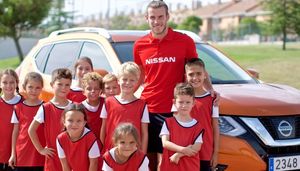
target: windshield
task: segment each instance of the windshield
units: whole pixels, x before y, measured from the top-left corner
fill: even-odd
[[[212,84],[238,84],[253,83],[257,82],[251,77],[243,70],[236,64],[216,49],[211,46],[207,44],[200,43],[196,43],[197,52],[199,57],[205,62],[206,68],[211,78]],[[121,62],[133,61],[133,42],[116,42],[118,43],[113,43],[113,47],[115,50]]]

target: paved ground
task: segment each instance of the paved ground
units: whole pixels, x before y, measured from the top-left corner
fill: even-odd
[[[8,38],[0,38],[0,59],[4,59],[6,58],[18,56],[16,48],[14,43],[12,39]],[[37,43],[38,39],[32,38],[22,38],[20,41],[21,47],[23,51],[24,56],[26,56],[26,55],[33,46]]]

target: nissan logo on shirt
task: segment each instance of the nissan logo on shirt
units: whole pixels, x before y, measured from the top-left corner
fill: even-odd
[[[282,136],[287,137],[288,137],[292,134],[293,128],[291,124],[287,121],[286,120],[282,120],[279,124],[278,126],[278,130]]]

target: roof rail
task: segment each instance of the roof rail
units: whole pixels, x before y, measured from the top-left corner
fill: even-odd
[[[102,28],[92,27],[78,27],[76,28],[72,28],[68,29],[60,30],[55,31],[50,34],[49,37],[52,37],[64,34],[79,32],[94,33],[96,33],[103,36],[104,37],[108,39],[111,39],[111,37],[109,33],[106,29]]]

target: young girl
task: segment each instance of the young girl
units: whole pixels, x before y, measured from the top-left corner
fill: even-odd
[[[15,93],[17,92],[18,94],[18,84],[19,80],[17,75],[15,71],[11,69],[6,69],[0,73],[0,93],[3,93],[2,94],[0,98],[0,141],[1,139],[0,148],[0,171],[7,171],[12,169],[8,166],[8,164],[11,152],[12,138],[12,134],[13,126],[10,121],[12,116],[14,106],[22,101],[22,97],[19,95]]]
[[[65,109],[62,115],[63,123],[65,127],[65,131],[58,135],[56,142],[57,146],[58,155],[60,159],[62,165],[63,171],[96,171],[98,168],[98,158],[100,155],[100,151],[98,147],[97,140],[94,134],[88,129],[85,126],[87,122],[87,117],[84,110],[83,106],[80,104],[72,104],[67,108]]]
[[[102,169],[104,171],[122,171],[120,170],[127,171],[133,171],[131,170],[140,171],[148,171],[149,169],[148,167],[149,161],[145,154],[140,150],[138,149],[139,141],[139,135],[137,129],[130,123],[121,123],[115,130],[113,136],[113,140],[115,147],[106,152],[103,157],[104,161]]]
[[[83,77],[86,73],[94,71],[93,70],[93,65],[91,59],[87,57],[80,57],[76,62],[74,67],[75,71],[75,74],[76,82],[73,83],[71,87],[70,92],[67,97],[70,100],[74,102],[80,103],[87,98],[86,97],[83,93],[82,80]]]
[[[174,92],[174,105],[178,111],[173,115],[175,117],[167,118],[164,123],[160,135],[162,142],[164,150],[163,151],[162,162],[160,168],[161,171],[170,170],[175,171],[196,170],[200,170],[200,160],[198,152],[201,148],[202,142],[202,135],[204,131],[203,127],[198,121],[191,117],[190,113],[194,105],[194,89],[190,84],[186,83],[180,83],[176,85]]]
[[[43,171],[44,161],[44,156],[38,153],[38,152],[33,145],[28,134],[28,130],[29,126],[33,119],[37,111],[43,102],[38,98],[41,92],[43,87],[43,79],[41,75],[35,72],[29,72],[25,77],[24,82],[22,86],[25,91],[26,95],[26,100],[16,105],[13,114],[11,121],[14,125],[12,137],[12,149],[11,156],[9,160],[9,164],[13,169],[16,165],[16,171]],[[45,144],[44,136],[42,127],[39,127],[37,132],[39,139],[44,146]]]

